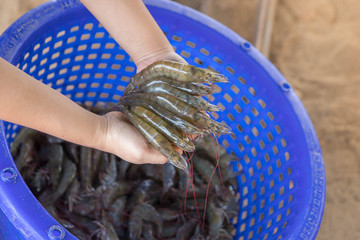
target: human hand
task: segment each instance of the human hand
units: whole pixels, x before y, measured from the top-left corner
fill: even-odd
[[[151,163],[154,164],[163,164],[167,162],[167,158],[157,151],[145,138],[126,118],[123,113],[119,112],[110,112],[102,116],[102,128],[100,131],[99,141],[96,148],[103,151],[109,152],[116,155],[126,161],[137,164]]]

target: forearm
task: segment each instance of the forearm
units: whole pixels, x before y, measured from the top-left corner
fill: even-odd
[[[151,58],[154,56],[158,58],[168,58],[169,52],[174,52],[172,47],[159,27],[141,0],[82,0],[83,3],[104,26],[107,30],[119,44],[131,57],[139,69],[150,63],[141,63]],[[161,60],[156,58],[148,61],[153,61]]]
[[[94,114],[82,108],[59,92],[40,82],[13,66],[1,58],[0,59],[0,119],[32,128],[58,137],[73,142],[91,147],[97,146],[97,137],[101,136],[100,131],[104,124],[100,116]]]

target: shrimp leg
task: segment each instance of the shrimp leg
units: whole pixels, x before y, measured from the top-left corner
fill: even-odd
[[[161,118],[157,115],[150,111],[142,107],[138,106],[132,106],[134,107],[130,107],[130,110],[143,119],[157,130],[163,135],[170,141],[175,144],[184,151],[191,152],[195,150],[195,145],[191,142],[189,138],[187,137],[182,136],[171,124]]]
[[[175,166],[184,170],[189,173],[188,165],[186,161],[180,153],[175,150],[169,141],[154,128],[147,123],[135,114],[123,107],[123,111],[127,117],[132,123],[143,135],[161,154],[168,158],[169,162]]]

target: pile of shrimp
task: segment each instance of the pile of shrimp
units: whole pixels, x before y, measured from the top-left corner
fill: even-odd
[[[187,64],[171,61],[164,60],[153,63],[143,70],[132,77],[123,97],[119,100],[118,110],[122,111],[132,123],[158,151],[168,158],[169,162],[175,166],[184,170],[189,174],[189,167],[187,162],[177,149],[187,152],[194,152],[195,146],[188,136],[203,136],[207,134],[227,134],[231,133],[231,129],[225,124],[213,120],[206,115],[206,112],[219,111],[219,108],[203,99],[202,96],[209,95],[219,92],[219,88],[212,83],[225,83],[229,81],[222,75],[207,69],[200,68]]]
[[[232,239],[236,231],[230,219],[237,218],[239,210],[239,200],[236,193],[237,187],[237,173],[233,172],[229,166],[229,162],[237,160],[234,156],[228,155],[222,148],[214,152],[215,147],[210,138],[202,138],[195,144],[197,149],[190,159],[190,175],[171,164],[159,165],[135,165],[120,159],[113,155],[70,143],[54,137],[26,128],[22,128],[12,144],[11,151],[18,169],[30,189],[47,211],[63,226],[79,239],[109,240],[126,239],[189,239],[193,240],[210,239]]]

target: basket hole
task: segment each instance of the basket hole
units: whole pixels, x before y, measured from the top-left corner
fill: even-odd
[[[110,59],[111,58],[111,54],[107,53],[105,53],[101,55],[101,58],[104,59]]]
[[[283,177],[283,173],[280,173],[279,176],[279,182],[282,182],[284,178]]]
[[[91,88],[98,88],[100,84],[98,83],[91,83],[90,87],[91,85]]]
[[[262,199],[260,203],[260,207],[263,208],[265,207],[265,199]],[[265,214],[261,213],[260,218],[260,220],[263,220],[264,219],[264,215]]]
[[[249,175],[252,176],[254,175],[254,170],[251,166],[249,169]]]
[[[285,152],[285,159],[287,162],[290,158],[289,152]]]
[[[105,34],[104,32],[97,32],[95,35],[95,37],[96,39],[103,38]]]
[[[242,77],[240,77],[236,78],[243,84],[245,85],[246,84],[246,80]]]
[[[58,32],[56,36],[57,38],[61,37],[65,35],[65,30],[61,30],[63,31]]]
[[[260,161],[258,160],[256,163],[256,165],[257,169],[261,169],[262,166]]]
[[[252,114],[256,117],[260,114],[259,113],[257,109],[253,107],[251,110]]]
[[[225,110],[225,106],[220,102],[216,105],[221,109],[219,110],[224,111]]]
[[[222,142],[222,145],[226,147],[224,148],[229,148],[230,144],[229,143],[225,138]]]
[[[273,136],[271,132],[268,132],[267,136],[269,141],[271,141],[269,142],[273,141]]]
[[[272,166],[269,166],[268,169],[268,175],[271,176],[273,174],[273,170]]]
[[[96,73],[94,76],[94,78],[99,79],[103,78],[103,74],[101,73]]]
[[[262,226],[260,226],[257,231],[257,232],[259,235],[262,231]]]
[[[227,116],[230,121],[234,121],[235,119],[235,117],[229,112],[227,115]]]
[[[113,85],[108,83],[105,83],[103,86],[104,89],[112,89]]]
[[[291,208],[287,209],[286,216],[290,215],[291,211],[290,209]]]
[[[40,47],[40,43],[36,44],[34,47],[34,51],[38,50]]]
[[[254,88],[253,87],[249,87],[249,89],[248,89],[250,93],[254,96],[256,95],[256,92]]]
[[[31,67],[30,70],[30,74],[34,72],[36,69],[36,65],[35,65]]]
[[[251,231],[250,233],[249,231],[248,238],[248,239],[252,239],[253,237],[253,231]]]
[[[251,147],[251,152],[254,157],[258,156],[257,155],[257,152],[254,146],[252,149]]]
[[[85,89],[87,85],[86,83],[80,83],[79,85],[78,83],[78,88],[81,89]]]
[[[287,145],[287,144],[284,138],[282,139],[281,140],[281,144],[284,149]]]
[[[246,223],[243,223],[240,227],[240,232],[244,232],[246,228]]]
[[[119,100],[121,96],[119,95],[115,95],[111,98],[114,100],[118,101]]]
[[[87,58],[90,60],[92,60],[97,58],[97,54],[95,53],[91,53],[93,54],[89,54]]]
[[[196,44],[194,42],[188,41],[187,40],[186,45],[192,48],[195,48],[196,46]]]
[[[278,227],[276,227],[273,231],[273,235],[275,235],[277,233],[278,229]]]
[[[53,78],[54,78],[55,74],[53,73],[51,73],[47,75],[47,80],[49,80]]]
[[[281,200],[279,203],[279,208],[278,206],[279,209],[283,208],[284,204],[284,200]]]
[[[240,90],[239,89],[236,85],[233,85],[230,87],[232,91],[236,94],[238,94]]]
[[[247,211],[244,211],[241,216],[242,221],[243,220],[247,218]]]
[[[288,175],[291,175],[292,173],[292,171],[291,167],[288,167]]]
[[[266,233],[265,237],[264,235],[264,240],[268,239],[269,233]]]
[[[254,190],[256,187],[256,181],[254,180],[252,180],[251,185],[251,186]]]
[[[226,69],[230,74],[234,74],[235,72],[235,71],[232,67],[228,66],[227,65]]]
[[[289,188],[290,190],[294,188],[294,183],[291,179],[289,182]]]
[[[271,227],[272,223],[272,222],[271,218],[267,223],[266,228],[267,228]],[[272,214],[271,212],[270,214]]]
[[[100,96],[100,98],[108,98],[109,96],[109,94],[107,93],[101,93]]]
[[[50,36],[46,38],[44,42],[45,44],[50,42],[51,40],[52,42],[52,36]]]
[[[75,32],[79,30],[79,26],[75,26],[71,28],[70,31],[71,32]]]
[[[202,60],[197,57],[195,57],[194,62],[200,65],[203,65],[204,64],[203,60]]]
[[[244,151],[244,146],[240,143],[239,142],[238,147],[240,151],[240,152]]]
[[[74,85],[67,85],[66,87],[66,91],[69,91],[74,89],[75,88]]]
[[[116,79],[116,75],[114,74],[108,74],[107,77],[107,79],[115,80]]]
[[[259,143],[261,149],[264,149],[265,148],[265,144],[263,140],[260,140]]]
[[[47,47],[43,49],[42,54],[43,55],[44,55],[48,53],[50,49],[51,48]]]
[[[98,66],[99,69],[106,69],[107,68],[107,64],[105,63],[99,63]]]
[[[242,112],[242,108],[237,104],[235,104],[234,107],[236,111],[236,112],[241,113]]]
[[[234,100],[233,99],[229,94],[225,93],[224,95],[224,99],[229,103],[230,103]]]
[[[261,173],[259,178],[261,183],[262,182],[264,181],[264,175],[265,174]],[[260,167],[261,167],[261,163],[260,162]],[[259,162],[261,161],[257,161]]]
[[[49,70],[52,70],[57,67],[57,66],[58,65],[56,61],[55,63],[53,63],[49,66]]]
[[[130,78],[126,76],[122,76],[121,79],[121,81],[125,82],[129,82],[130,80]]]
[[[99,49],[101,45],[100,43],[95,43],[91,44],[91,49]]]
[[[279,126],[277,124],[275,127],[277,134],[280,134],[281,132],[281,130]]]
[[[180,53],[180,55],[181,55],[186,58],[188,58],[192,55],[190,53],[184,50],[183,49]]]
[[[85,95],[81,92],[79,92],[75,94],[75,97],[77,98],[81,98]]]
[[[250,101],[249,100],[246,96],[242,96],[241,98],[242,100],[245,104],[249,104]]]
[[[60,79],[56,81],[56,85],[59,86],[63,84],[64,83],[64,79]]]
[[[264,130],[267,126],[266,122],[262,119],[260,121],[260,125]]]
[[[290,195],[289,198],[288,202],[291,203],[293,200],[293,195]]]
[[[276,164],[277,168],[280,168],[281,167],[281,163],[280,159],[277,159]]]
[[[63,59],[61,63],[62,65],[66,65],[66,64],[70,63],[70,58],[65,58],[67,59]]]
[[[64,68],[59,71],[59,75],[62,75],[67,73],[68,69],[66,68]]]
[[[249,125],[251,124],[251,120],[249,116],[247,115],[245,115],[244,118],[243,118],[246,124]]]
[[[273,145],[272,151],[273,149],[273,154],[276,155],[280,152],[279,151],[276,145],[274,147]]]
[[[273,121],[274,119],[274,117],[272,113],[270,112],[267,113],[267,114],[270,120]]]
[[[262,195],[265,194],[265,187],[263,185],[260,190],[260,194]]]
[[[279,190],[279,194],[281,197],[284,193],[284,186],[282,186]]]
[[[257,194],[255,193],[253,193],[252,197],[252,201],[256,201],[257,197]]]
[[[67,42],[68,44],[72,43],[76,41],[76,36],[74,36],[69,38],[68,37]]]
[[[211,114],[216,121],[219,117],[219,116],[216,112],[212,112]]]
[[[70,83],[71,82],[77,80],[77,76],[75,75],[71,76],[69,78]]]
[[[94,66],[94,64],[90,63],[86,64],[85,65],[85,69],[92,69]]]
[[[200,52],[206,56],[209,56],[210,52],[206,49],[205,48],[201,48],[200,51]]]
[[[81,41],[82,39],[82,41],[90,39],[90,34],[88,33],[84,34],[82,34],[80,38]]]
[[[257,137],[259,134],[259,132],[257,128],[255,127],[253,127],[251,131],[253,132],[251,133],[255,136],[253,137]]]
[[[66,49],[65,48],[64,54],[66,54],[64,55],[69,54],[73,52],[73,48],[71,47]]]
[[[172,40],[173,40],[177,42],[181,42],[182,40],[182,38],[180,36],[174,35],[172,36]]]
[[[89,73],[85,73],[81,75],[81,79],[89,79],[90,78],[90,74]]]
[[[269,162],[270,160],[269,154],[267,152],[264,156],[266,162]]]
[[[126,87],[118,85],[116,88],[117,90],[122,92],[123,90],[124,92],[125,88]]]
[[[94,92],[88,92],[87,97],[95,97],[96,95],[96,93]]]
[[[249,159],[248,155],[244,155],[243,160],[244,158],[244,160],[248,165],[250,162],[250,157]]]
[[[87,45],[85,44],[81,44],[83,45],[79,45],[77,49],[77,51],[83,51],[87,49]]]
[[[245,134],[244,139],[248,145],[249,144],[251,143],[251,140],[248,135],[246,135]]]
[[[54,49],[56,49],[62,46],[63,42],[62,40],[59,41],[54,44]]]
[[[125,71],[131,73],[133,73],[135,70],[135,68],[131,66],[126,66]]]
[[[79,70],[80,69],[80,65],[76,65],[72,67],[71,71],[73,71],[74,72]]]
[[[265,102],[261,99],[259,99],[258,102],[262,108],[265,108],[266,106]]]
[[[93,29],[94,24],[92,23],[88,23],[84,25],[84,29],[86,29],[90,31]]]
[[[44,74],[45,73],[45,69],[41,69],[38,73],[38,76],[40,76]]]
[[[218,57],[214,56],[216,57],[213,57],[213,59],[216,63],[221,64],[222,64],[222,60]]]
[[[38,54],[37,54],[33,56],[31,60],[31,62],[35,62],[38,58]]]

